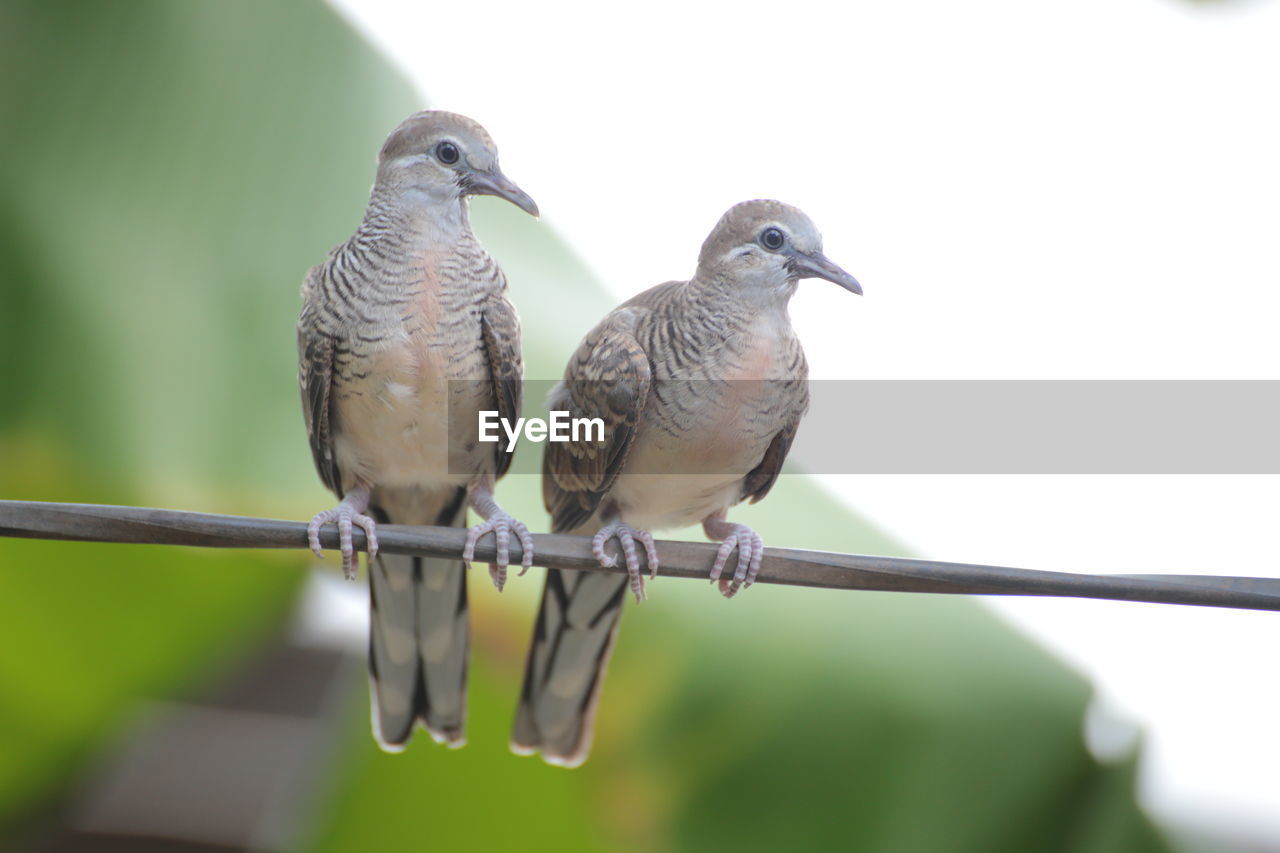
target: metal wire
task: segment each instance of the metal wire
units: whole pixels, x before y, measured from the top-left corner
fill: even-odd
[[[926,593],[1070,597],[1280,611],[1280,578],[1137,574],[1109,575],[1067,573],[883,556],[858,555],[766,547],[758,582],[810,587]],[[0,501],[0,535],[23,538],[230,548],[307,548],[306,524],[299,522],[135,507],[14,501]],[[385,553],[460,558],[466,533],[459,528],[381,525],[378,531],[380,550]],[[561,569],[621,572],[623,567],[602,568],[592,555],[589,538],[545,533],[534,537],[536,564]],[[661,575],[706,580],[718,546],[712,543],[660,541],[657,546]],[[494,557],[493,537],[485,537],[476,549],[476,562],[486,562]],[[337,531],[329,524],[320,532],[323,547],[337,549]],[[519,563],[520,543],[511,542],[512,564]],[[358,528],[354,532],[357,549],[363,549],[365,535]]]

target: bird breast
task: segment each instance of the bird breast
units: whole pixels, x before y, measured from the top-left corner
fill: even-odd
[[[628,461],[611,494],[627,522],[655,530],[691,525],[738,502],[743,478],[761,462],[771,442],[804,404],[804,361],[794,336],[757,329],[729,340],[681,377],[656,378]]]
[[[335,448],[341,468],[370,482],[389,488],[427,484],[461,485],[493,455],[457,438],[474,433],[478,410],[493,407],[481,342],[479,308],[473,305],[442,305],[439,289],[427,283],[410,291],[397,320],[354,339],[365,342],[348,373],[350,378],[337,389],[337,427]]]

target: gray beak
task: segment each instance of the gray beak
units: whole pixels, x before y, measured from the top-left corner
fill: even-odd
[[[539,210],[535,201],[496,167],[491,171],[486,172],[474,171],[467,176],[465,191],[470,195],[490,195],[505,199],[527,213],[535,217],[539,217]]]
[[[861,295],[863,291],[858,281],[851,275],[835,264],[820,252],[806,253],[795,252],[790,255],[790,265],[797,278],[821,278],[837,284],[855,294]]]

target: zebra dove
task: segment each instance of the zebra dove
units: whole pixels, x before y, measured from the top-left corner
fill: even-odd
[[[511,744],[518,754],[541,752],[548,763],[575,767],[587,758],[598,696],[628,587],[638,600],[645,597],[639,543],[651,576],[659,568],[651,529],[676,528],[700,522],[707,536],[722,542],[709,575],[727,598],[754,582],[762,559],[763,541],[751,528],[726,520],[727,509],[745,499],[760,501],[774,485],[808,403],[807,366],[786,309],[799,279],[819,276],[860,295],[859,282],[822,255],[820,235],[809,218],[797,208],[776,201],[758,200],[737,204],[726,213],[703,244],[694,278],[686,282],[669,282],[643,292],[614,310],[584,338],[551,396],[550,408],[605,420],[604,443],[547,443],[543,463],[543,495],[555,532],[594,533],[594,555],[604,567],[617,561],[605,544],[617,538],[628,574],[549,570],[532,641]],[[734,550],[739,553],[731,577],[721,577]]]
[[[471,560],[477,539],[492,531],[499,553],[489,572],[500,590],[505,580],[511,536],[521,541],[523,568],[532,566],[532,541],[526,526],[503,511],[494,500],[494,484],[511,463],[501,444],[479,444],[474,440],[478,410],[496,410],[506,419],[518,415],[523,388],[518,317],[506,297],[506,277],[474,236],[469,220],[469,196],[493,194],[536,216],[537,204],[499,170],[495,145],[479,123],[441,110],[412,114],[389,135],[379,154],[375,184],[360,228],[308,274],[301,289],[304,303],[298,324],[299,382],[313,457],[323,483],[342,499],[336,508],[318,513],[309,524],[310,545],[320,555],[319,531],[323,523],[337,522],[345,576],[354,578],[357,566],[352,540],[353,524],[366,531],[371,603],[370,664],[374,735],[386,750],[402,749],[419,720],[436,740],[454,746],[463,745],[469,638],[464,561],[377,554],[377,523],[464,525],[468,504],[484,521],[469,529],[464,560]]]

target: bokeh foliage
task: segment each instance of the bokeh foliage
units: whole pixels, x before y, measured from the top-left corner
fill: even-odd
[[[325,6],[300,2],[133,0],[127,3],[7,1],[0,12],[0,394],[0,497],[146,504],[302,518],[330,502],[311,472],[294,383],[293,325],[300,277],[357,223],[382,136],[421,99]],[[1102,766],[1086,754],[1079,729],[1088,685],[968,600],[759,587],[729,604],[700,584],[658,581],[652,601],[628,614],[606,691],[593,760],[572,773],[509,755],[505,746],[539,579],[535,571],[502,596],[474,582],[475,642],[469,747],[452,753],[421,739],[404,755],[385,756],[372,747],[362,709],[354,713],[343,761],[316,812],[308,847],[318,851],[403,849],[716,850],[1144,850],[1164,847],[1133,801],[1132,763]],[[287,615],[306,557],[0,540],[0,827],[51,801],[114,732],[140,697],[177,696],[206,682]],[[553,379],[571,346],[610,304],[600,285],[546,226],[490,198],[475,203],[476,229],[507,270],[524,323],[529,376]],[[737,512],[776,545],[887,553],[902,551],[800,478],[785,477],[766,503]],[[543,529],[535,477],[513,476],[500,487],[504,504]],[[364,684],[352,684],[353,708],[363,705]]]

